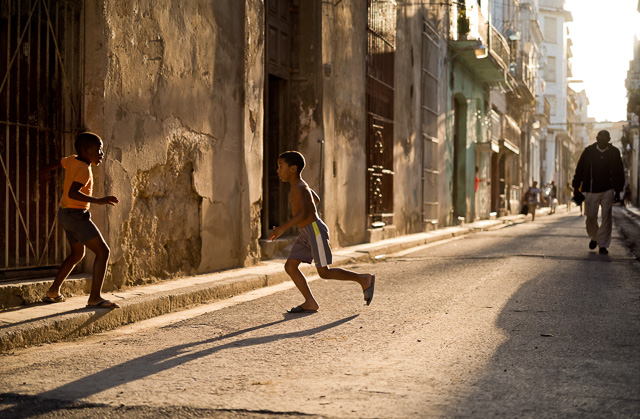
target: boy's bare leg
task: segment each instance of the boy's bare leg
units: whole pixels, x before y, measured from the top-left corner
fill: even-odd
[[[321,267],[317,267],[318,272],[321,278],[325,279],[346,280],[358,282],[361,286],[363,291],[367,289],[371,286],[372,282],[373,274],[359,274],[355,272],[340,268]]]
[[[299,266],[302,261],[293,259],[288,259],[285,264],[285,270],[305,299],[304,303],[299,306],[306,310],[318,310],[319,306],[312,294],[305,277],[299,269]]]
[[[103,283],[110,252],[109,248],[101,236],[98,236],[85,243],[86,247],[90,249],[95,255],[95,259],[93,269],[93,273],[91,291],[88,302],[88,305],[96,305],[104,300],[101,295],[101,291]],[[121,307],[115,303],[101,305],[102,307],[115,308]]]
[[[85,246],[81,243],[77,242],[70,246],[71,248],[71,254],[63,261],[53,282],[46,294],[46,297],[55,298],[61,295],[61,288],[62,284],[78,263],[83,259],[85,252]]]

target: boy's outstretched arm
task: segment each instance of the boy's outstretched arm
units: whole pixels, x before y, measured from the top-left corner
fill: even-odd
[[[41,182],[45,181],[51,171],[62,167],[61,163],[59,160],[55,162],[41,168],[39,177]]]
[[[101,198],[97,198],[87,195],[80,191],[83,185],[79,182],[73,182],[69,189],[68,197],[72,199],[83,202],[87,202],[96,204],[101,205],[115,205],[120,202],[117,197],[113,196],[108,196]]]

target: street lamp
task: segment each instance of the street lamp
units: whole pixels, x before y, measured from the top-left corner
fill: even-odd
[[[476,59],[480,59],[488,57],[488,51],[487,47],[483,45],[481,37],[479,38],[474,45],[468,46],[458,50],[454,55],[449,58],[449,61],[453,61],[457,57],[464,52],[474,50],[475,55]]]
[[[488,49],[483,45],[481,40],[479,38],[478,43],[474,50],[476,58],[479,59],[486,58],[488,55]]]

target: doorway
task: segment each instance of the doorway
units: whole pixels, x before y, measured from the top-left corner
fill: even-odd
[[[39,177],[40,169],[73,152],[74,131],[81,126],[82,62],[81,0],[22,0],[4,2],[0,17],[0,45],[3,52],[0,56],[0,280],[17,276],[43,275],[42,270],[58,265],[64,258],[66,243],[62,229],[55,222],[61,193],[62,174],[59,170],[41,183]]]
[[[456,224],[458,217],[466,217],[467,208],[466,201],[467,192],[466,187],[466,162],[467,124],[467,104],[465,99],[456,97],[454,100],[454,124],[453,147],[453,162],[452,185],[452,211],[454,218],[452,222]]]
[[[366,86],[367,134],[367,193],[368,213],[367,228],[380,228],[393,223],[393,175],[394,107],[394,68],[396,45],[396,9],[392,2],[377,0],[368,0],[368,8]]]
[[[263,201],[261,219],[262,229],[261,233],[263,239],[267,239],[271,228],[282,225],[289,217],[288,186],[282,183],[277,174],[277,160],[280,153],[291,148],[291,142],[288,135],[290,96],[290,88],[289,84],[291,64],[291,9],[290,0],[267,0],[265,4],[267,13],[266,18],[266,63],[267,74],[265,78],[264,122],[263,161]]]

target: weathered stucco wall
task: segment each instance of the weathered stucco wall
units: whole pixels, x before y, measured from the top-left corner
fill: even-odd
[[[425,227],[422,221],[422,159],[423,145],[421,125],[421,82],[422,34],[423,20],[421,6],[406,5],[398,10],[397,21],[397,42],[395,65],[395,130],[394,153],[394,222],[398,234],[408,234],[424,231]]]
[[[325,217],[332,234],[332,242],[340,246],[362,242],[365,238],[366,224],[366,99],[365,91],[366,81],[365,67],[366,48],[367,4],[366,0],[354,0],[334,5],[323,1],[322,25],[323,90],[323,119],[325,138],[325,202],[324,207]]]
[[[112,250],[110,282],[117,287],[246,264],[257,258],[257,236],[259,232],[261,166],[263,10],[260,1],[216,1],[140,0],[107,2],[87,5],[86,23],[87,99],[87,127],[99,132],[105,142],[106,159],[101,170],[103,181],[97,192],[118,196],[121,202],[118,206],[105,209],[105,237]]]
[[[324,185],[320,183],[323,176],[324,139],[325,135],[322,122],[322,72],[320,38],[321,15],[322,7],[319,1],[297,1],[297,10],[294,14],[294,35],[295,39],[292,54],[292,72],[290,81],[291,97],[291,138],[292,148],[299,150],[305,157],[307,165],[302,176],[316,192],[322,195],[319,209],[322,217],[324,213],[325,197]]]

